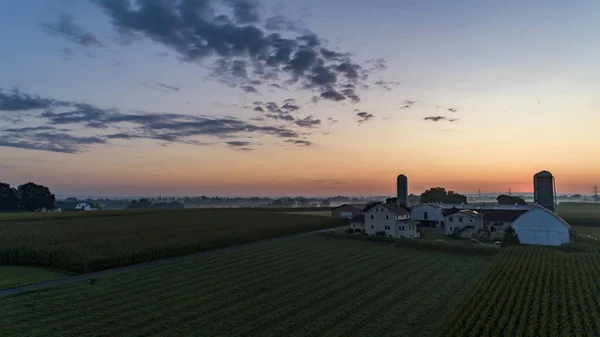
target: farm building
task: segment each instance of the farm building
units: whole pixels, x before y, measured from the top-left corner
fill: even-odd
[[[519,238],[521,244],[542,245],[558,246],[570,241],[569,233],[570,225],[556,214],[547,208],[541,206],[537,206],[532,209],[519,216],[512,224]]]
[[[417,232],[416,223],[410,219],[410,213],[407,209],[394,204],[383,204],[383,203],[369,209],[363,216],[364,222],[364,233],[368,235],[376,235],[379,233],[383,233],[386,237],[405,238],[417,238],[421,235]],[[357,221],[350,225],[360,225]],[[357,216],[356,221],[360,220]]]
[[[332,209],[332,217],[337,218],[345,218],[349,220],[353,218],[354,216],[358,215],[363,214],[363,210],[367,204],[344,204],[339,206]]]
[[[364,232],[364,223],[365,223],[363,214],[358,214],[360,215],[355,215],[350,221],[350,228],[353,228],[354,230],[358,230],[362,232]]]
[[[446,235],[453,235],[470,238],[474,234],[484,229],[483,222],[483,218],[482,214],[472,210],[461,210],[455,213],[447,215],[444,219],[445,225],[446,223],[445,230]]]

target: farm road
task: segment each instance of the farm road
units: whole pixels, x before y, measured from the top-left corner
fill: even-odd
[[[306,236],[316,233],[328,231],[346,227],[335,227],[337,228],[326,229],[262,240],[231,246],[223,248],[196,253],[189,255],[180,256],[152,261],[133,265],[73,276],[56,280],[43,282],[2,290],[0,290],[0,297],[4,296],[13,295],[30,291],[38,290],[73,282],[82,281],[99,277],[111,275],[115,275],[127,272],[140,270],[179,262],[196,259],[200,257],[236,250],[266,243],[279,241]]]

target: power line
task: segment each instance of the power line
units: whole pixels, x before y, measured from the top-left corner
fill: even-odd
[[[594,186],[592,189],[593,194],[594,198],[598,198],[598,194],[599,188],[598,186]]]

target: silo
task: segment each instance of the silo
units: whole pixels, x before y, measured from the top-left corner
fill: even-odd
[[[402,205],[407,206],[408,188],[408,184],[407,177],[402,174],[397,177],[397,200],[398,204]]]
[[[549,172],[544,170],[544,171],[539,172],[534,175],[534,204],[542,206],[553,211],[555,207],[555,184],[553,175]]]

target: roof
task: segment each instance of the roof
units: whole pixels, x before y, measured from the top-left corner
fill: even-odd
[[[364,223],[365,218],[363,214],[359,214],[361,215],[356,215],[349,221],[352,223]]]
[[[380,204],[383,206],[394,213],[394,214],[398,216],[401,215],[409,215],[410,213],[407,208],[403,207],[400,206],[394,203],[395,204],[391,204],[384,203]]]
[[[77,205],[83,202],[81,201],[72,202],[62,201],[56,201],[57,207],[61,208],[63,210],[74,210]]]
[[[332,210],[335,209],[345,206],[349,206],[359,210],[361,211],[368,205],[366,204],[342,204],[342,205],[332,208]]]
[[[493,222],[495,221],[502,222],[511,222],[515,220],[521,215],[529,211],[530,210],[512,209],[514,210],[506,209],[485,209],[480,211],[483,215],[485,220]]]
[[[541,171],[535,174],[534,177],[552,177],[552,174],[548,171],[544,170],[542,171]]]
[[[467,210],[459,210],[459,211],[449,215],[452,215],[460,213],[460,215],[463,215],[473,217],[480,217],[481,215],[482,214],[476,211],[472,210],[465,209]]]
[[[534,208],[537,208],[549,213],[555,217],[562,223],[568,227],[566,228],[571,228],[570,224],[565,221],[564,219],[554,212],[550,210],[545,207],[541,206],[537,206]]]

